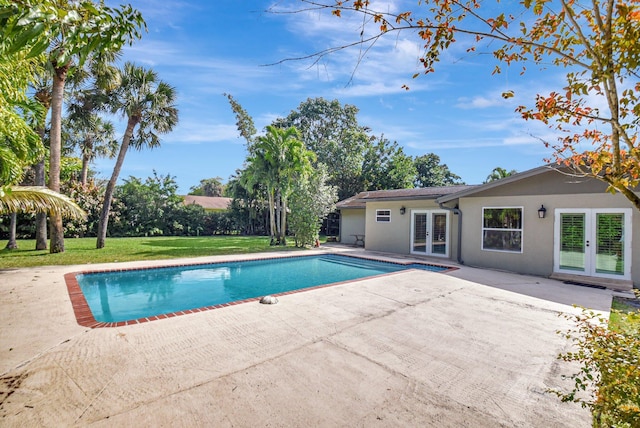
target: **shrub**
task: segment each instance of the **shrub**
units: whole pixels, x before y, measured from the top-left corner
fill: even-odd
[[[627,313],[616,311],[620,320],[618,328],[609,328],[605,319],[592,311],[584,309],[577,315],[562,314],[575,323],[575,327],[566,332],[558,332],[574,343],[576,351],[559,354],[558,358],[564,361],[580,363],[580,370],[569,377],[573,382],[573,388],[569,391],[549,390],[566,402],[576,402],[591,410],[594,427],[640,427],[640,328],[640,311],[631,311]]]
[[[63,183],[62,188],[63,192],[76,202],[87,214],[87,218],[80,220],[69,220],[65,221],[65,237],[92,237],[97,236],[97,231],[104,192],[104,187],[101,182],[97,184],[91,179],[87,184],[83,185],[75,181],[71,181]]]
[[[326,184],[328,177],[326,166],[320,164],[313,173],[308,177],[300,177],[295,184],[293,193],[290,200],[291,213],[288,218],[288,227],[294,235],[296,247],[313,246],[319,236],[322,220],[326,216],[335,208],[335,203],[337,199],[337,187]]]

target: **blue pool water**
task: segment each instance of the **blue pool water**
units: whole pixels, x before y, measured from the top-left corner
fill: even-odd
[[[321,255],[265,260],[230,262],[203,265],[172,267],[114,272],[81,274],[76,277],[96,322],[119,322],[216,305],[311,287],[362,278],[409,269],[420,269],[438,271],[448,269],[445,267],[419,264],[403,265],[335,255]]]

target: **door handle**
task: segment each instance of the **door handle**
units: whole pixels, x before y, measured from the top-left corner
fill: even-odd
[[[586,242],[586,247],[589,247],[590,243],[588,239]]]

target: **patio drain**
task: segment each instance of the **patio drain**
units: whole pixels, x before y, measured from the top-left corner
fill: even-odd
[[[586,287],[599,289],[606,290],[606,288],[605,286],[590,284],[580,282],[572,281],[563,281],[564,284],[581,286]]]

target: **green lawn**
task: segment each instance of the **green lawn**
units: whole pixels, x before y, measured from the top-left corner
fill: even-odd
[[[0,269],[7,268],[27,267],[53,265],[63,265],[167,259],[216,255],[253,253],[271,251],[295,250],[292,238],[287,247],[269,246],[269,237],[225,236],[212,236],[208,237],[162,237],[140,238],[107,238],[105,248],[96,250],[96,238],[71,238],[65,239],[65,253],[51,254],[47,251],[35,251],[35,240],[18,240],[18,250],[5,250],[7,241],[0,241]]]
[[[609,324],[612,329],[617,330],[640,331],[640,316],[634,317],[628,317],[624,314],[632,313],[636,313],[640,315],[640,306],[637,298],[633,305],[629,300],[618,298],[614,298],[611,309],[616,310],[611,312],[610,317]]]

